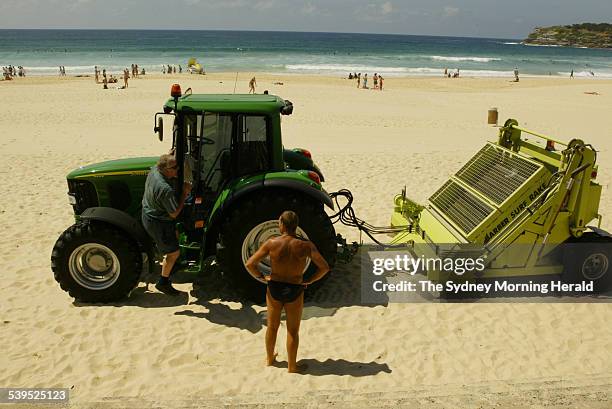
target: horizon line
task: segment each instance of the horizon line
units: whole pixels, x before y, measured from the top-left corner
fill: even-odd
[[[75,31],[191,31],[214,32],[258,32],[281,33],[306,33],[329,34],[344,34],[367,35],[395,36],[418,37],[464,38],[487,39],[522,40],[526,38],[498,37],[485,37],[458,35],[444,35],[422,34],[392,33],[358,32],[326,31],[283,30],[231,29],[206,29],[184,28],[179,29],[167,28],[0,28],[0,31],[19,30]]]

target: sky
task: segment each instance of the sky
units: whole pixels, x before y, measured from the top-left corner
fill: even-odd
[[[339,32],[509,38],[524,39],[535,27],[586,22],[612,22],[612,0],[375,0],[102,0],[0,0],[0,29],[20,28],[165,29],[238,30]]]

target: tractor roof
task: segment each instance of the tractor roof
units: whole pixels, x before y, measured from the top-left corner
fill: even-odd
[[[177,111],[194,111],[199,112],[203,111],[216,112],[262,113],[267,114],[279,113],[281,109],[291,103],[282,99],[278,96],[265,94],[189,94],[178,98]],[[166,103],[165,106],[174,110],[175,106],[174,99],[170,98]]]

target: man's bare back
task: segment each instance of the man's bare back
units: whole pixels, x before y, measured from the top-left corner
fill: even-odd
[[[284,235],[268,240],[269,255],[271,266],[270,280],[296,284],[301,284],[303,280],[303,273],[307,260],[311,253],[311,243],[288,235]]]

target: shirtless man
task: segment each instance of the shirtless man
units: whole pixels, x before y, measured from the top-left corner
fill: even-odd
[[[257,84],[256,82],[256,78],[254,77],[250,80],[249,85],[249,94],[251,93],[255,94],[255,88]]]
[[[284,309],[286,314],[288,365],[288,372],[293,373],[298,372],[297,359],[297,352],[299,344],[299,330],[303,306],[303,292],[305,287],[322,278],[329,270],[329,266],[313,243],[296,237],[296,230],[299,222],[297,214],[291,211],[284,211],[279,219],[279,228],[282,236],[268,239],[246,263],[246,268],[254,277],[266,280],[268,284],[266,302],[268,308],[266,338],[267,366],[273,365],[276,357],[274,350],[282,311]],[[317,270],[310,280],[303,281],[303,271],[308,257],[317,266]],[[264,276],[258,269],[259,262],[269,255],[272,270],[270,276]]]

